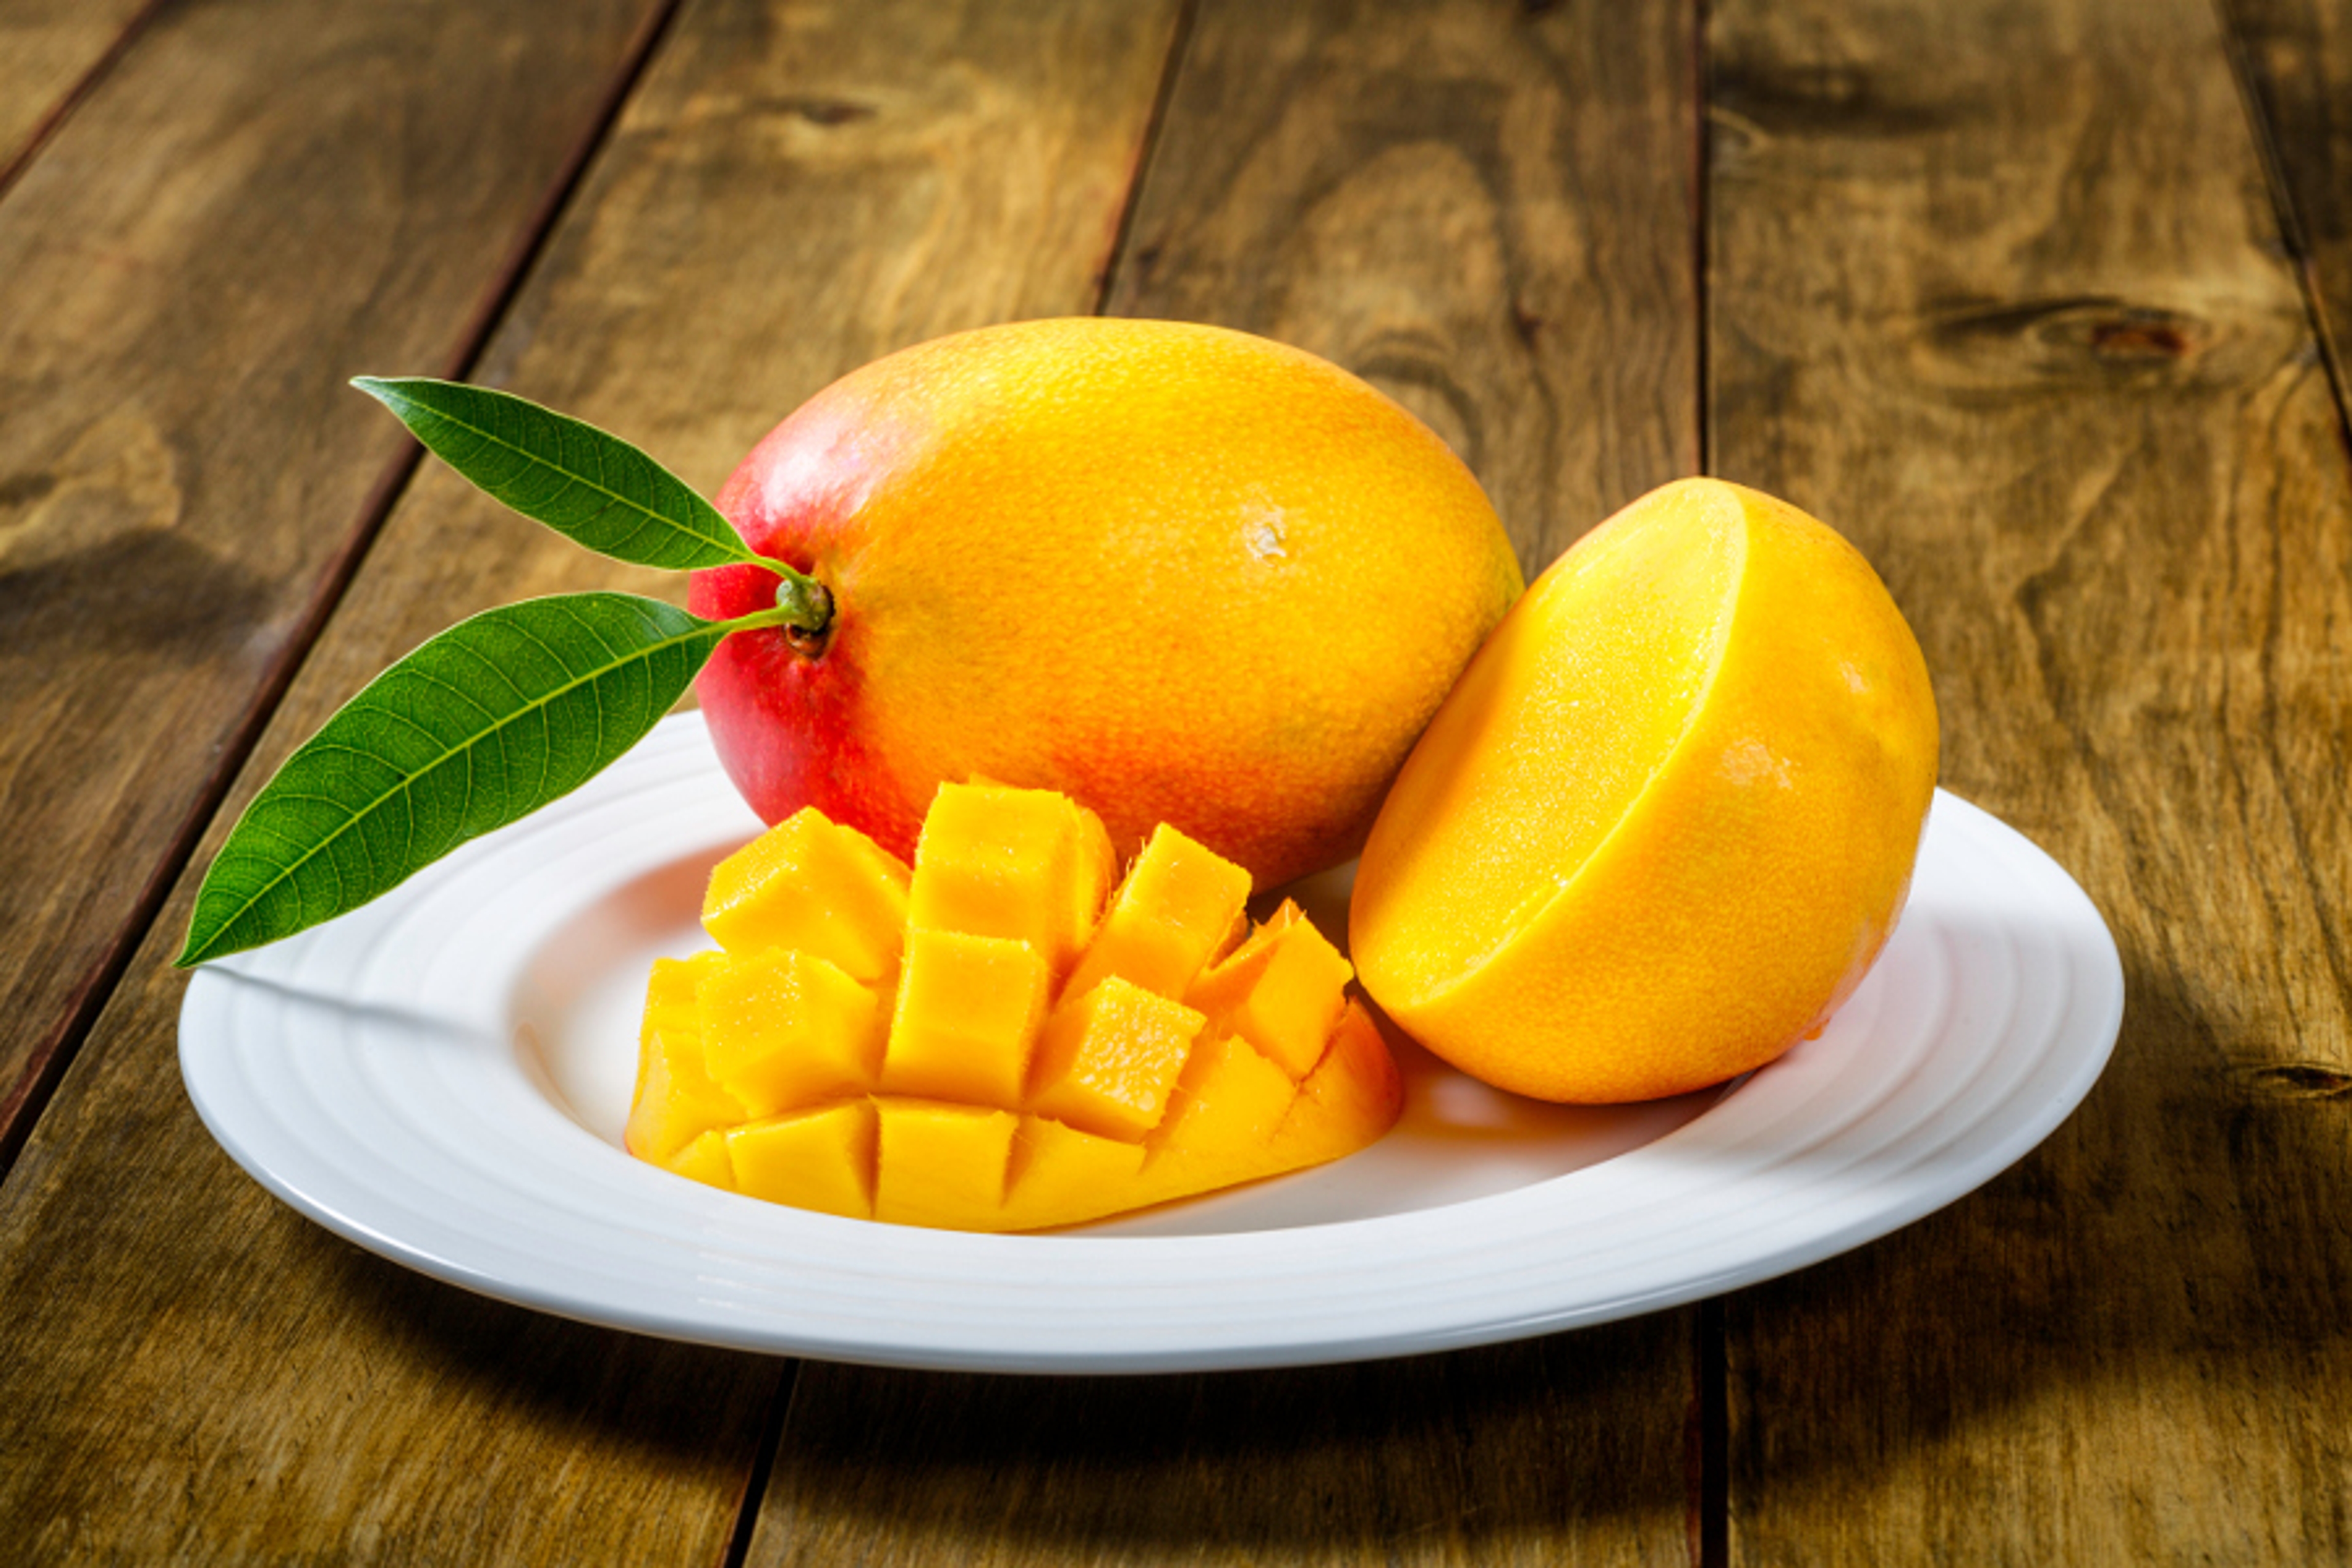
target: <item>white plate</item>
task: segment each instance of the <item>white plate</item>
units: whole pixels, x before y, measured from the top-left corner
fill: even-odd
[[[632,1160],[619,1146],[646,963],[704,945],[694,919],[707,867],[758,827],[718,770],[698,715],[680,715],[574,795],[449,858],[369,908],[269,948],[207,966],[194,975],[181,1015],[181,1069],[199,1113],[226,1150],[269,1189],[339,1235],[427,1274],[496,1297],[593,1322],[710,1344],[884,1364],[1037,1372],[1139,1372],[1337,1362],[1505,1340],[1642,1313],[1785,1273],[1881,1236],[1965,1194],[2032,1150],[2089,1090],[2121,1021],[2121,965],[2104,922],[2064,871],[1996,818],[1946,795],[1936,799],[1907,912],[1878,966],[1821,1037],[1727,1089],[1622,1110],[1546,1108],[1500,1095],[1412,1054],[1405,1120],[1380,1146],[1331,1166],[1118,1223],[1050,1235],[994,1237],[903,1228],[803,1213],[705,1188]]]

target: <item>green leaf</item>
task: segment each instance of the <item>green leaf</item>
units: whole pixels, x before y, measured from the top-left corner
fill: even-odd
[[[388,406],[425,447],[496,500],[604,555],[634,563],[665,569],[688,570],[748,563],[769,565],[751,552],[719,510],[638,448],[590,425],[501,391],[424,378],[359,377],[351,384]]]
[[[289,757],[247,809],[205,875],[179,964],[185,966],[278,940],[368,902],[465,841],[513,821],[573,789],[625,752],[667,710],[736,622],[710,622],[656,600],[611,592],[535,599],[484,612],[436,637],[371,682]]]

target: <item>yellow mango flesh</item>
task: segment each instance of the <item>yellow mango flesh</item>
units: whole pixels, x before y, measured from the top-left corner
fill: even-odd
[[[1303,1078],[1317,1066],[1341,1013],[1344,986],[1353,975],[1349,963],[1287,900],[1276,914],[1228,957],[1201,975],[1187,994],[1187,1004],[1203,1013],[1213,1032],[1238,1034],[1296,1079]]]
[[[1069,1216],[1098,1210],[1103,1193],[1134,1190],[1147,1153],[1142,1143],[1081,1131],[1062,1121],[1041,1116],[1025,1116],[1019,1123],[1006,1173],[1003,1197],[992,1228],[1020,1230],[1072,1223]]]
[[[1611,1103],[1684,1093],[1754,1069],[1819,1029],[1870,968],[1903,906],[1937,776],[1938,735],[1932,687],[1916,638],[1866,560],[1832,530],[1785,503],[1719,480],[1696,479],[1664,486],[1597,527],[1552,565],[1484,646],[1401,772],[1363,853],[1351,895],[1350,945],[1366,989],[1398,1026],[1452,1064],[1496,1087],[1553,1101]]]
[[[888,1092],[993,1104],[1018,1099],[1045,1010],[1050,975],[1043,957],[1024,941],[916,929],[908,933],[905,962],[878,1086]]]
[[[701,1133],[741,1121],[745,1114],[742,1104],[710,1079],[705,1066],[699,1033],[692,1028],[657,1027],[648,1030],[641,1042],[638,1086],[625,1132],[625,1147],[640,1158],[664,1164]]]
[[[706,894],[703,926],[729,955],[744,955],[780,948],[805,952],[823,958],[868,985],[887,979],[895,967],[907,913],[909,874],[906,867],[859,833],[835,825],[812,807],[788,818],[716,867]]]
[[[1033,1079],[1031,1109],[1078,1129],[1113,1139],[1139,1140],[1160,1121],[1171,1092],[1205,1021],[1199,1012],[1113,976],[1057,1007],[1045,1027]]]
[[[796,950],[778,948],[712,967],[700,985],[696,1004],[708,1074],[756,1117],[767,1117],[859,1092],[874,1075],[881,1048],[883,1016],[875,994],[827,961]]]
[[[982,1228],[965,1223],[971,1214],[993,1214],[1001,1205],[1018,1116],[993,1107],[880,1096],[875,1102],[880,1123],[880,1145],[877,1152],[875,1217],[887,1222],[950,1228]]]
[[[1146,1140],[1145,1180],[1177,1191],[1199,1191],[1247,1179],[1297,1095],[1294,1081],[1244,1041],[1229,1035],[1212,1041],[1192,1054],[1167,1119]]]
[[[734,1190],[773,1202],[852,1217],[868,1217],[873,1208],[872,1173],[877,1120],[873,1107],[861,1097],[822,1109],[748,1122],[724,1134]]]
[[[1113,974],[1161,995],[1181,996],[1205,963],[1227,947],[1244,919],[1244,906],[1251,889],[1249,875],[1165,824],[1156,829],[1122,882],[1101,925],[1066,983],[1068,990],[1079,994]]]
[[[1393,1061],[1363,1010],[1346,999],[1349,963],[1291,904],[1253,933],[1243,912],[1250,879],[1170,827],[1154,834],[1114,892],[1108,842],[1091,814],[1052,793],[980,784],[945,788],[910,872],[813,811],[803,811],[719,866],[704,918],[726,951],[657,963],[650,982],[627,1143],[632,1152],[706,1184],[818,1212],[903,1224],[999,1232],[1071,1225],[1334,1159],[1370,1144],[1392,1126],[1402,1100]],[[825,875],[846,881],[842,910],[809,907],[828,896]]]
[[[728,1191],[738,1190],[732,1162],[730,1155],[727,1129],[712,1128],[695,1137],[667,1162],[667,1168],[678,1174]]]
[[[1322,1060],[1305,1079],[1269,1146],[1269,1156],[1287,1169],[1322,1163],[1351,1151],[1346,1144],[1356,1128],[1392,1123],[1402,1105],[1402,1083],[1394,1061],[1371,1018],[1359,1002],[1347,1002]]]
[[[1058,975],[1092,933],[1118,867],[1108,836],[1098,817],[1059,794],[975,783],[942,785],[921,828],[905,921],[910,927],[1025,941]]]

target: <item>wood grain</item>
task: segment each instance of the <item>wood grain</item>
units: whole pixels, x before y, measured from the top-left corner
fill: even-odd
[[[0,915],[0,1150],[44,1065],[88,1016],[236,750],[309,624],[410,448],[342,381],[385,362],[446,371],[469,351],[576,151],[592,136],[653,12],[653,0],[506,6],[320,5],[291,26],[277,6],[235,1],[159,16],[0,200],[0,838],[8,847]]]
[[[726,1552],[782,1363],[608,1333],[491,1304],[373,1260],[292,1215],[219,1154],[188,1109],[172,1064],[181,979],[164,966],[192,900],[194,876],[183,879],[0,1194],[0,1300],[9,1302],[9,1352],[0,1363],[0,1539],[36,1542],[42,1560],[711,1563]],[[1103,0],[1006,7],[908,1],[834,12],[759,0],[711,0],[685,7],[483,360],[493,378],[629,434],[709,489],[738,452],[810,390],[861,360],[911,339],[1004,315],[1085,310],[1107,265],[1171,31],[1172,9]],[[221,815],[224,822],[293,744],[391,657],[474,607],[532,593],[596,584],[680,588],[605,563],[487,504],[432,465],[397,507]],[[421,369],[380,348],[351,370]],[[373,430],[335,437],[364,451]]]
[[[152,0],[10,0],[0,7],[0,190],[5,190],[11,171],[107,59],[152,5]]]
[[[2302,268],[2341,405],[2352,426],[2352,5],[2345,0],[2221,0],[2222,16],[2235,40],[2287,217],[2287,237]]]
[[[2116,1059],[2083,1110],[2043,1147],[1984,1191],[1882,1244],[1727,1303],[1733,1555],[1744,1563],[2327,1562],[2352,1556],[2352,1230],[2347,887],[2352,887],[2352,717],[2344,628],[2352,623],[2352,488],[2325,375],[2211,11],[2192,0],[2086,0],[2041,6],[1727,2],[1711,8],[1710,420],[1719,471],[1786,495],[1846,531],[1879,566],[1923,638],[1945,722],[1944,784],[2021,826],[2082,879],[2118,936],[2130,994]]]
[[[1203,5],[1196,16],[1108,302],[1114,313],[1213,321],[1302,344],[1357,370],[1430,419],[1476,468],[1533,568],[1621,502],[1696,462],[1691,13],[1680,5],[1576,7],[1538,16],[1487,4],[1430,4]],[[803,1369],[748,1559],[753,1564],[1469,1563],[1683,1563],[1692,1542],[1693,1314],[1678,1313],[1509,1347],[1339,1369],[1141,1380],[951,1378],[837,1367]]]

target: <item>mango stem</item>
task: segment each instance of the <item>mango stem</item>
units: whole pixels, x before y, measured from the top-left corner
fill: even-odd
[[[760,564],[780,576],[774,601],[788,639],[798,651],[812,658],[821,649],[834,616],[834,601],[828,589],[820,582],[782,562],[763,557]]]

